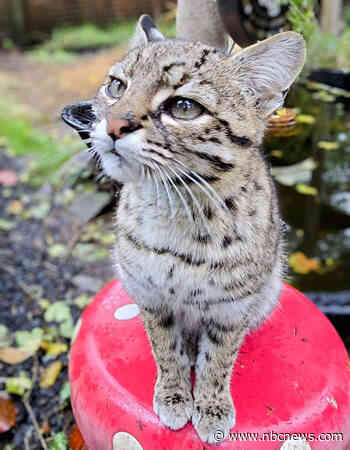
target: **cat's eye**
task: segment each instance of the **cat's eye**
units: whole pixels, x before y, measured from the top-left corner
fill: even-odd
[[[123,94],[126,88],[126,86],[124,82],[117,78],[111,78],[110,82],[109,83],[106,87],[106,94],[110,97],[116,99],[120,98]]]
[[[174,97],[167,102],[165,109],[170,115],[176,119],[187,120],[192,120],[198,117],[203,113],[204,109],[202,105],[191,99],[179,97]]]

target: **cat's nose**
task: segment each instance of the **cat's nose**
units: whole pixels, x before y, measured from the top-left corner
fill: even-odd
[[[108,118],[107,116],[107,133],[114,141],[121,138],[124,135],[132,131],[131,126],[131,124],[129,120],[121,119],[109,116]]]

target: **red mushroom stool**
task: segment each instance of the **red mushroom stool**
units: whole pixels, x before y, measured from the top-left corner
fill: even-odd
[[[108,284],[94,299],[83,313],[70,355],[70,369],[71,399],[75,417],[88,450],[201,450],[213,448],[244,450],[255,449],[294,450],[320,449],[325,450],[350,449],[350,362],[342,341],[326,317],[298,291],[288,285],[284,286],[279,305],[261,327],[248,335],[233,370],[231,389],[237,412],[237,421],[229,438],[216,446],[202,444],[190,422],[180,431],[172,431],[161,424],[152,409],[153,390],[156,378],[156,368],[149,342],[142,323],[137,305],[124,292],[120,280]]]

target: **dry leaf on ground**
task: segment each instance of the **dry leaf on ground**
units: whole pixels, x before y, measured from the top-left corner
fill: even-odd
[[[17,411],[15,406],[10,396],[5,393],[0,393],[0,433],[4,433],[14,426],[16,422]]]
[[[8,169],[2,169],[4,170],[0,170],[0,185],[7,186],[12,186],[16,185],[18,181],[18,177],[16,173],[12,170]]]
[[[40,379],[40,387],[43,388],[47,388],[52,386],[55,382],[62,368],[62,362],[60,361],[56,361],[52,363],[47,367],[45,369],[42,373]]]
[[[5,348],[0,348],[0,359],[1,361],[12,365],[21,363],[32,356],[36,351],[36,349],[21,348],[11,347],[3,347]]]
[[[85,445],[83,438],[79,429],[77,425],[73,425],[69,438],[69,447],[73,450],[87,450],[87,448]]]

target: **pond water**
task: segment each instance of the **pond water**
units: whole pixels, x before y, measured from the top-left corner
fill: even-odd
[[[289,95],[287,104],[291,108],[296,108],[297,125],[288,132],[289,136],[267,136],[264,147],[272,164],[272,171],[278,184],[283,217],[286,222],[290,269],[286,280],[308,295],[326,312],[338,314],[350,314],[350,98],[344,103],[337,101],[336,96],[326,91],[299,86]]]

